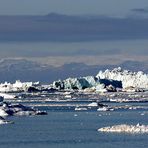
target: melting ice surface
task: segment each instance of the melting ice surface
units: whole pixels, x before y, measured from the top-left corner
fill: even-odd
[[[97,129],[117,129],[127,127],[124,129],[132,128],[134,132],[133,133],[143,127],[147,129],[148,119],[148,93],[146,85],[139,87],[134,85],[125,87],[117,80],[108,79],[108,78],[103,79],[92,76],[88,77],[76,78],[71,78],[61,81],[57,81],[52,84],[47,85],[43,85],[39,83],[29,82],[23,82],[18,81],[13,84],[9,83],[1,84],[0,89],[2,95],[1,102],[1,109],[2,113],[14,113],[14,116],[9,116],[5,119],[1,117],[0,122],[6,123],[10,120],[16,124],[0,125],[0,146],[7,148],[11,147],[18,148],[34,147],[41,148],[48,147],[59,148],[66,148],[64,147],[73,148],[77,147],[80,148],[84,147],[87,148],[93,147],[106,148],[129,148],[133,147],[136,148],[147,147],[148,143],[148,135],[146,131],[139,134],[130,134],[130,135],[123,133],[120,134],[115,132],[98,132]],[[32,116],[18,117],[20,109],[20,103],[28,109],[28,107],[36,107],[40,110],[44,110],[49,114],[46,116]],[[112,70],[117,74],[121,73],[121,69]],[[137,73],[132,73],[128,71],[126,75],[137,75]],[[140,73],[138,83],[141,76],[147,74]],[[122,70],[122,74],[126,71]],[[36,109],[32,112],[36,111]]]

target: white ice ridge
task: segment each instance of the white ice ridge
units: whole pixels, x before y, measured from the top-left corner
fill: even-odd
[[[148,125],[139,125],[141,124],[134,125],[120,124],[122,125],[117,125],[105,127],[98,129],[98,131],[103,132],[108,132],[123,133],[128,133],[135,134],[144,133],[148,133]]]
[[[16,81],[16,82],[12,84],[7,82],[3,83],[0,84],[0,92],[18,92],[27,90],[28,88],[34,86],[38,86],[39,84],[39,82],[22,82],[19,80]]]
[[[38,82],[25,82],[17,81],[13,84],[5,82],[0,84],[0,92],[2,93],[21,92],[26,92],[49,91],[60,90],[58,89],[65,90],[84,90],[87,92],[109,92],[122,91],[126,91],[135,92],[144,91],[148,89],[148,74],[144,74],[142,71],[136,72],[132,72],[128,70],[123,70],[119,67],[112,70],[108,70],[108,69],[103,72],[101,71],[96,75],[98,76],[92,76],[73,78],[68,78],[64,80],[61,80],[55,81],[51,84],[47,85],[42,85]],[[5,97],[4,98],[8,97],[8,95],[3,96],[3,93],[1,96]],[[11,96],[12,98],[15,96]]]
[[[102,79],[108,79],[120,81],[122,82],[122,87],[125,88],[131,87],[142,88],[146,88],[147,90],[148,86],[148,74],[145,74],[141,71],[136,72],[132,72],[128,70],[124,70],[120,68],[122,67],[117,67],[119,68],[116,68],[112,70],[108,70],[108,69],[103,72],[101,71],[98,73],[96,77]]]

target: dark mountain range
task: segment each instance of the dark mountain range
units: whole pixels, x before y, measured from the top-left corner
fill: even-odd
[[[38,64],[38,63],[27,60],[21,59],[8,59],[4,60],[1,60],[0,63],[0,82],[6,82],[4,81],[13,82],[16,80],[27,81],[40,81],[44,83],[50,83],[54,81],[54,80],[63,79],[70,77],[78,77],[83,76],[94,75],[95,76],[98,72],[100,70],[104,70],[108,68],[111,69],[115,67],[120,66],[126,69],[126,68],[132,70],[136,71],[137,69],[146,72],[148,72],[147,64],[142,62],[127,61],[123,63],[120,65],[108,65],[96,66],[98,65],[90,66],[86,65],[82,63],[74,63],[66,64],[60,67],[53,67],[51,66]]]

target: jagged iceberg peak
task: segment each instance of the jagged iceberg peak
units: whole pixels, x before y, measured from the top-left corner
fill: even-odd
[[[131,87],[140,88],[146,88],[147,90],[148,86],[148,74],[144,74],[144,72],[140,71],[136,72],[128,71],[130,70],[125,70],[120,67],[116,68],[112,70],[110,70],[108,69],[103,72],[101,71],[98,73],[96,77],[102,79],[109,79],[119,81],[123,82],[122,83],[122,87],[125,88]]]

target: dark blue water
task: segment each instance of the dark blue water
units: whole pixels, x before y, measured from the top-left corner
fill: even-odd
[[[128,111],[122,112],[118,111],[114,112],[100,112],[94,111],[90,112],[84,111],[55,111],[47,110],[49,115],[45,116],[23,117],[14,117],[8,118],[16,123],[7,125],[0,126],[0,148],[50,148],[84,148],[82,147],[88,148],[92,147],[93,148],[146,148],[148,145],[148,134],[126,134],[104,133],[98,132],[97,129],[106,126],[110,126],[110,125],[127,123],[128,124],[135,124],[139,123],[146,124],[148,123],[148,114],[146,113],[142,117],[141,113],[144,111]]]

